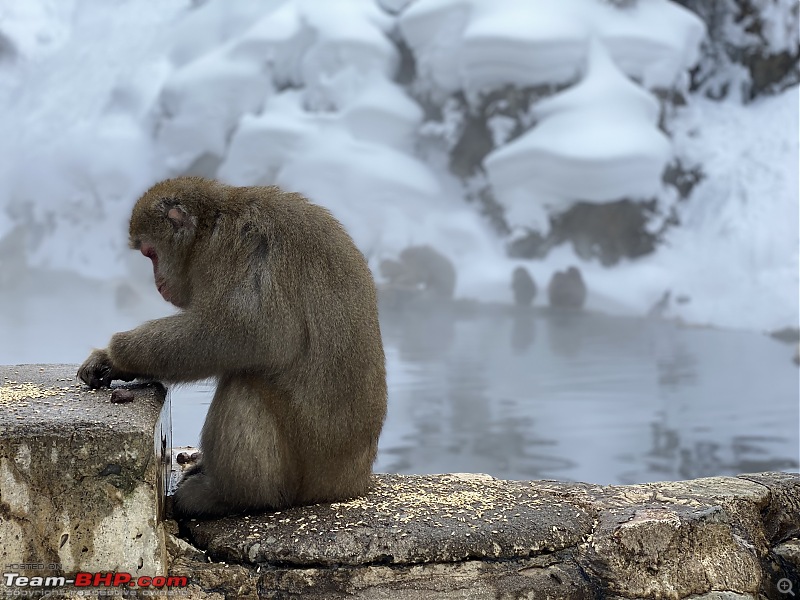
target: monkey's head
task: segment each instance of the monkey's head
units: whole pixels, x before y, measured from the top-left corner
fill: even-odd
[[[530,280],[531,278],[528,272],[525,268],[521,266],[517,266],[514,270],[512,274],[512,285],[520,285]]]
[[[196,236],[198,221],[195,215],[199,214],[199,205],[205,199],[198,196],[198,186],[193,177],[182,177],[161,182],[150,188],[137,202],[132,212],[129,230],[131,248],[138,250],[152,261],[156,287],[164,299],[180,308],[185,308],[191,303],[192,293],[189,276],[189,259]]]
[[[571,266],[567,269],[566,273],[566,277],[574,281],[582,281],[582,276],[580,271],[576,266]]]
[[[381,275],[391,282],[394,282],[402,277],[405,273],[406,269],[402,263],[396,260],[390,259],[385,259],[380,262],[379,267]]]

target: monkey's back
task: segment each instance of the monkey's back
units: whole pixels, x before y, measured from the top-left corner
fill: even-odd
[[[515,268],[512,274],[512,287],[515,303],[520,306],[530,306],[536,296],[537,288],[534,280],[526,268],[520,266]]]
[[[233,206],[248,218],[243,226],[248,243],[238,250],[250,257],[251,270],[245,280],[260,281],[259,287],[265,343],[274,343],[274,335],[282,339],[288,361],[268,368],[263,379],[268,399],[277,409],[294,415],[285,420],[287,452],[304,458],[295,465],[302,473],[291,481],[298,486],[295,504],[348,498],[366,491],[386,410],[387,391],[384,354],[379,325],[375,285],[366,260],[344,228],[326,209],[310,202],[300,195],[283,191],[276,187],[256,188],[236,188],[243,197],[233,194]]]
[[[565,272],[558,272],[554,273],[548,286],[548,298],[550,306],[564,308],[582,308],[585,302],[587,294],[587,289],[580,272],[576,268],[572,267]]]

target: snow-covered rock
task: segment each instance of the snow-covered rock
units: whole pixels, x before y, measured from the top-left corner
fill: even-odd
[[[623,72],[641,82],[645,87],[669,89],[685,76],[686,70],[696,64],[699,58],[700,44],[705,34],[705,27],[702,21],[692,12],[671,1],[665,0],[640,0],[630,7],[596,18],[594,31],[604,42],[615,62]]]
[[[657,100],[620,72],[604,47],[604,42],[595,38],[584,78],[577,84],[558,94],[542,100],[533,106],[532,112],[538,123],[521,136],[489,154],[484,161],[495,195],[509,210],[508,217],[511,224],[521,224],[515,218],[518,213],[526,214],[525,208],[516,206],[521,202],[550,204],[563,209],[575,200],[603,202],[623,198],[650,198],[658,191],[661,174],[671,154],[669,140],[657,127],[659,108]]]
[[[228,139],[243,115],[258,111],[271,87],[270,80],[257,63],[231,59],[225,49],[206,55],[177,71],[164,87],[160,99],[160,111],[156,138],[163,154],[165,163],[174,174],[184,170],[196,159],[206,153],[221,158],[225,153]]]
[[[273,96],[266,102],[263,112],[259,115],[245,115],[231,140],[228,152],[216,175],[225,182],[235,185],[270,185],[275,183],[278,172],[286,162],[305,149],[314,135],[319,134],[324,121],[331,121],[332,117],[316,116],[301,110],[301,92],[294,90],[287,90]]]
[[[460,90],[468,94],[477,94],[506,85],[524,86],[565,83],[575,78],[584,64],[590,38],[596,36],[602,38],[622,70],[650,87],[671,87],[686,69],[696,62],[704,28],[702,21],[689,11],[668,0],[646,0],[622,9],[594,0],[539,0],[535,2],[520,2],[516,0],[416,0],[400,17],[401,30],[416,57],[421,79],[436,93],[450,93]]]
[[[414,153],[413,149],[417,131],[423,119],[423,111],[400,87],[384,78],[374,77],[364,85],[360,92],[342,111],[342,122],[356,137]]]

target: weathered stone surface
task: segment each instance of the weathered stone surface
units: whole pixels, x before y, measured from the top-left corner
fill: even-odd
[[[210,521],[195,521],[186,525],[186,532],[197,545],[207,550],[212,558],[237,563],[275,563],[319,566],[453,562],[475,559],[505,560],[552,552],[576,545],[591,527],[592,515],[576,503],[569,501],[550,491],[547,484],[497,480],[488,476],[466,474],[462,475],[420,476],[381,475],[375,478],[375,485],[368,496],[347,502],[296,508],[280,512]]]
[[[171,574],[193,577],[199,584],[193,588],[195,596],[203,599],[202,590],[223,591],[226,598],[308,598],[314,600],[334,598],[388,598],[400,600],[502,598],[583,600],[594,597],[595,593],[575,562],[559,553],[520,561],[485,562],[476,560],[454,563],[437,563],[402,566],[376,565],[359,568],[264,568],[248,573],[239,565],[208,565],[183,559],[176,561],[171,568]]]
[[[767,503],[761,510],[761,514],[764,524],[764,533],[768,541],[773,543],[793,538],[800,538],[800,479],[797,474],[781,473],[770,473],[766,474],[751,474],[743,475],[739,478],[760,484],[768,490]]]
[[[134,401],[122,404],[110,404],[111,390],[91,391],[75,379],[76,365],[22,365],[0,367],[0,562],[7,570],[35,576],[98,570],[118,570],[136,574],[158,574],[166,571],[166,553],[163,526],[160,521],[164,473],[157,456],[170,444],[168,422],[157,429],[166,392],[161,385],[124,386],[133,391]],[[35,565],[27,570],[21,564]]]
[[[172,564],[171,573],[191,577],[198,593],[221,592],[228,598],[552,598],[642,598],[728,600],[781,597],[777,583],[784,578],[799,590],[798,549],[800,478],[797,474],[766,473],[627,486],[601,486],[575,483],[503,481],[480,475],[405,476],[376,475],[374,490],[366,497],[348,502],[300,508],[270,514],[183,523],[183,532],[205,552],[215,567],[185,553]]]
[[[793,539],[778,545],[773,550],[775,555],[788,563],[793,568],[800,571],[800,539]]]

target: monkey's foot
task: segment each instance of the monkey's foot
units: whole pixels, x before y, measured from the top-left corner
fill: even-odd
[[[221,499],[212,479],[205,474],[201,464],[192,468],[180,483],[174,495],[174,515],[179,518],[200,517],[214,517],[228,515],[237,512],[235,508]]]

